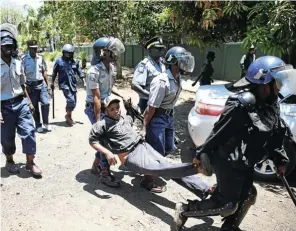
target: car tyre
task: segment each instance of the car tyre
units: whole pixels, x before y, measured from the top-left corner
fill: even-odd
[[[295,168],[296,162],[296,145],[293,141],[293,144],[286,139],[284,141],[284,148],[289,158],[289,163],[287,164],[286,173],[285,175],[288,176],[292,173]],[[278,179],[276,174],[263,174],[258,171],[256,171],[256,166],[255,168],[254,175],[254,179],[255,179],[259,181],[270,182],[275,181]],[[267,160],[270,161],[272,160]]]

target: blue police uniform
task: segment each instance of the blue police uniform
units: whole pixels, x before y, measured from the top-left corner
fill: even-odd
[[[33,119],[29,109],[28,100],[24,98],[23,91],[21,85],[25,85],[25,78],[21,61],[11,58],[11,62],[9,67],[1,58],[1,82],[0,80],[1,88],[1,112],[3,119],[4,123],[1,124],[1,139],[2,151],[5,155],[9,155],[14,154],[16,150],[15,139],[15,129],[17,132],[22,141],[23,153],[30,155],[36,155],[36,148],[35,131],[33,123]]]
[[[174,107],[182,90],[181,85],[181,75],[177,82],[168,68],[165,73],[162,73],[153,79],[151,83],[148,105],[156,108],[155,112],[149,124],[146,129],[146,141],[156,150],[160,153],[165,156],[170,153],[174,151],[174,115],[173,117]]]
[[[43,57],[37,54],[35,58],[32,58],[28,52],[24,57],[23,60],[24,72],[26,76],[27,91],[34,106],[35,110],[34,116],[35,124],[37,128],[42,126],[40,120],[40,116],[38,103],[41,102],[41,107],[42,119],[44,124],[49,124],[49,100],[47,86],[44,80],[43,74],[47,71],[47,67]]]
[[[58,80],[59,88],[62,90],[67,102],[66,107],[66,111],[73,111],[76,106],[77,98],[76,100],[77,86],[77,80],[75,74],[76,74],[80,77],[84,76],[83,75],[82,71],[79,66],[79,64],[74,61],[70,60],[67,60],[61,57],[55,61],[55,63],[53,69],[53,76],[56,76],[58,73]]]

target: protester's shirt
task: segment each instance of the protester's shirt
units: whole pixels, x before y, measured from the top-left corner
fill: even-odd
[[[92,144],[98,143],[100,144],[115,154],[120,154],[125,152],[129,152],[139,141],[142,137],[134,131],[132,127],[133,121],[130,116],[122,116],[119,121],[111,119],[106,116],[103,120],[99,121],[93,125],[89,138],[89,143]]]

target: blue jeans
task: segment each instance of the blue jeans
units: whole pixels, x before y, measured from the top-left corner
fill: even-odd
[[[72,91],[68,89],[63,88],[62,90],[64,95],[66,99],[66,112],[68,112],[69,110],[69,112],[73,111],[76,106],[77,99],[76,98],[76,93],[78,92]]]
[[[96,123],[96,121],[94,109],[94,105],[92,104],[91,103],[88,107],[87,105],[84,111],[85,113],[88,117],[92,125],[95,123]],[[95,155],[99,160],[100,158],[100,162],[99,165],[101,166],[105,165],[103,166],[109,166],[108,162],[105,156],[102,154],[98,152],[97,151]],[[100,119],[102,119],[106,116],[104,115],[106,114],[102,113],[101,112]]]
[[[1,138],[2,152],[6,155],[10,155],[15,154],[16,149],[15,140],[15,132],[17,129],[17,132],[22,141],[23,153],[29,155],[36,155],[36,148],[35,129],[33,123],[33,119],[31,113],[30,113],[27,99],[22,99],[12,103],[1,104],[1,111],[4,122],[1,125]]]
[[[174,117],[171,115],[163,114],[160,114],[153,116],[150,123],[146,129],[146,141],[157,151],[164,156],[165,156],[174,151]]]
[[[42,120],[44,124],[48,124],[49,122],[49,105],[48,92],[47,87],[44,81],[43,82],[43,83],[39,85],[35,85],[29,82],[29,83],[26,84],[30,87],[31,91],[29,93],[30,98],[35,109],[35,111],[33,115],[37,129],[39,127],[41,127],[40,117],[39,106],[39,101],[41,104],[41,108]]]
[[[148,101],[147,99],[140,98],[139,101],[138,105],[142,114],[143,114],[147,107]]]

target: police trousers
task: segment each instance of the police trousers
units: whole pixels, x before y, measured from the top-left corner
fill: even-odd
[[[129,153],[127,157],[125,162],[125,166],[131,171],[140,174],[157,176],[170,178],[195,193],[197,192],[201,192],[203,193],[208,191],[210,187],[207,183],[203,182],[197,175],[197,170],[192,163],[183,163],[173,164],[168,162],[162,155],[152,148],[152,146],[145,142],[140,142],[135,148],[134,150]]]
[[[216,176],[217,180],[217,189],[220,195],[223,200],[222,203],[237,202],[248,199],[248,191],[252,188],[253,182],[253,177],[254,167],[248,167],[243,163],[232,161],[228,161],[227,159],[220,157],[219,153],[217,153],[213,158],[212,164],[215,171]]]
[[[148,143],[158,152],[164,156],[165,156],[174,151],[174,119],[173,115],[165,114],[158,114],[154,116],[153,117],[149,125],[147,126],[146,131],[146,136],[145,138]]]
[[[5,123],[1,123],[1,138],[2,152],[6,155],[10,155],[15,154],[16,150],[15,139],[15,134],[16,130],[22,142],[23,153],[29,155],[36,155],[36,148],[35,129],[33,123],[33,119],[29,109],[28,102],[26,98],[19,98],[21,99],[11,103],[1,103],[1,111],[4,122]]]
[[[75,109],[77,101],[77,97],[76,96],[77,92],[75,91],[73,91],[67,88],[62,88],[63,93],[66,99],[66,112],[71,112]]]
[[[33,105],[35,109],[33,116],[34,117],[36,128],[41,127],[40,116],[39,105],[39,101],[41,104],[41,110],[42,120],[44,124],[48,124],[49,122],[49,99],[47,87],[46,83],[42,80],[41,84],[37,84],[38,81],[34,82],[27,82],[27,89],[31,89],[28,92],[29,95]]]

